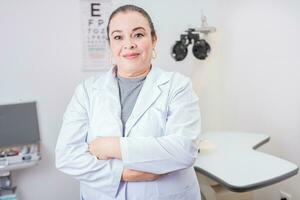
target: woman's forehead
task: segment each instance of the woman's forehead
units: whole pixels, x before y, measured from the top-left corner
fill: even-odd
[[[143,29],[149,32],[150,28],[149,24],[146,18],[141,14],[137,12],[133,11],[129,12],[122,12],[117,14],[112,18],[109,27],[110,25],[110,31],[111,33],[117,30],[120,31],[130,31],[141,30]]]

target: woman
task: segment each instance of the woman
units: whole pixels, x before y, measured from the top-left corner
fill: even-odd
[[[157,39],[151,18],[143,9],[132,5],[128,5],[117,8],[110,16],[107,31],[110,48],[116,65],[107,73],[84,81],[78,86],[72,99],[66,110],[56,149],[56,165],[58,169],[72,176],[80,181],[81,193],[81,199],[94,200],[98,199],[105,200],[121,199],[132,200],[167,200],[171,199],[200,200],[199,188],[193,166],[196,157],[200,130],[200,115],[197,97],[193,91],[190,79],[177,73],[166,72],[156,67],[152,67],[151,63]]]

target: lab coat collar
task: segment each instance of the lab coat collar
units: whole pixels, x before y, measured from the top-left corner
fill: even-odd
[[[120,133],[120,137],[122,134],[122,122],[120,117],[121,115],[121,106],[119,96],[119,90],[117,81],[115,77],[116,75],[116,68],[112,67],[110,70],[103,74],[99,75],[92,84],[92,88],[96,90],[98,94],[102,98],[104,105],[105,103],[104,109],[108,109],[108,114],[114,119],[116,123],[114,124],[119,127]]]
[[[152,67],[146,78],[135,105],[131,114],[125,125],[125,136],[129,135],[131,129],[149,108],[158,98],[160,96],[161,92],[160,86],[166,84],[170,79],[170,73],[164,73],[160,68]],[[104,90],[107,95],[111,98],[112,102],[115,106],[110,107],[114,110],[115,119],[116,118],[120,124],[121,113],[121,109],[119,95],[119,91],[117,82],[116,78],[116,67],[112,67],[104,76],[104,81],[103,78],[97,78],[93,85],[94,88],[100,90]]]
[[[170,78],[165,74],[167,73],[162,73],[162,70],[158,68],[152,67],[152,68],[147,76],[147,77],[139,94],[136,102],[132,112],[126,123],[125,132],[125,137],[129,135],[132,128],[138,121],[143,115],[154,103],[157,100],[161,93],[161,91],[160,87],[164,84],[168,82]]]
[[[116,73],[116,68],[115,66],[110,69],[110,70],[103,74],[102,74],[98,77],[96,79],[92,85],[93,88],[96,89],[101,90],[105,89],[104,90],[115,86],[116,82],[117,83],[115,79]]]

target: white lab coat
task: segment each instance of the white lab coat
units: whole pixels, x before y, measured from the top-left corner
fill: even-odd
[[[65,112],[62,126],[56,146],[56,165],[59,170],[74,177],[80,181],[81,199],[88,200],[165,200],[200,200],[200,191],[193,165],[196,158],[201,126],[198,99],[192,88],[190,79],[178,73],[164,71],[156,67],[152,67],[141,90],[131,115],[126,123],[125,130],[125,137],[122,137],[122,123],[120,118],[121,110],[118,87],[115,77],[115,69],[96,77],[85,80],[78,86],[72,99]],[[109,160],[99,160],[88,152],[88,145],[91,140],[103,136],[120,136],[122,160],[113,159]],[[121,182],[121,176],[124,168],[160,174],[165,174],[155,181],[141,182]]]

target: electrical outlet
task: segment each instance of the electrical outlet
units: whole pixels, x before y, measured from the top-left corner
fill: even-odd
[[[280,200],[292,200],[292,196],[289,194],[283,191],[279,191],[280,195]]]

